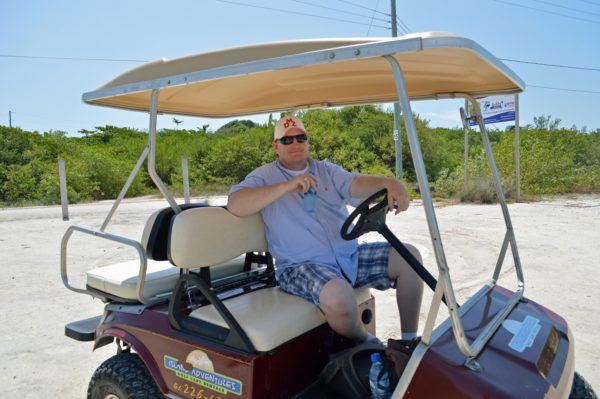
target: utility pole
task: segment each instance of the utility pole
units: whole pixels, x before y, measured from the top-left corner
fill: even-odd
[[[397,27],[396,8],[396,0],[391,0],[391,17],[392,31],[392,35],[393,37],[397,37]]]
[[[9,112],[9,127],[12,127],[12,117],[10,109]]]
[[[402,157],[402,147],[401,126],[400,119],[401,111],[399,102],[394,102],[394,131],[395,153],[395,170],[397,178],[403,178]],[[397,38],[397,28],[396,5],[396,0],[391,0],[391,16],[392,36]]]

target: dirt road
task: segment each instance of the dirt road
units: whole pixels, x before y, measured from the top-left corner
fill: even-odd
[[[110,208],[111,202],[70,206],[71,221],[62,221],[60,207],[43,207],[0,210],[0,309],[0,381],[3,391],[2,397],[39,398],[84,398],[91,374],[99,364],[114,353],[114,345],[93,352],[91,343],[80,343],[64,337],[64,325],[68,322],[97,315],[102,312],[103,304],[86,296],[69,291],[63,286],[59,272],[61,238],[67,226],[74,223],[99,228]],[[577,370],[594,386],[596,391],[600,390],[600,342],[597,338],[600,323],[598,294],[600,247],[598,243],[600,227],[600,196],[587,196],[574,199],[558,199],[533,203],[509,205],[525,276],[525,295],[562,315],[569,323],[575,337]],[[437,211],[445,251],[459,301],[463,301],[491,277],[505,232],[500,206],[489,205],[455,205],[439,207]],[[98,239],[74,236],[69,245],[69,266],[73,273],[81,275],[85,269],[135,257],[134,253],[121,245],[100,243]],[[414,202],[409,211],[399,216],[388,216],[388,225],[400,239],[415,243],[424,254],[426,266],[437,276],[436,266],[422,206]],[[147,199],[125,200],[106,231],[139,240],[146,219],[153,210],[166,206],[166,202]],[[392,292],[377,293],[377,327],[379,337],[398,337],[398,321]],[[516,286],[510,250],[499,283],[510,288]],[[427,292],[423,304],[422,321],[428,309],[431,295]],[[442,309],[438,320],[446,317],[447,313]],[[375,240],[380,238],[370,235],[365,240]]]

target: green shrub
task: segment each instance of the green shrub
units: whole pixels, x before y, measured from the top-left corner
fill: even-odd
[[[70,202],[116,198],[148,141],[147,134],[136,130],[109,125],[82,132],[82,137],[71,137],[60,131],[40,133],[0,126],[0,204],[59,203],[57,159],[61,157],[66,160],[67,182]],[[187,156],[191,193],[219,192],[223,193],[257,167],[275,159],[276,155],[271,148],[273,124],[259,125],[242,120],[230,122],[216,133],[207,133],[207,126],[193,130],[164,129],[157,134],[156,172],[169,188],[181,196],[182,190],[181,155]],[[521,194],[534,195],[600,191],[600,130],[588,134],[574,129],[558,129],[558,125],[544,122],[550,119],[545,117],[537,127],[528,126],[521,129]],[[393,113],[376,106],[367,105],[323,110],[311,110],[301,114],[311,138],[310,155],[318,159],[328,159],[354,172],[390,176],[395,174],[395,143],[393,137]],[[462,129],[429,128],[427,120],[417,118],[415,122],[426,170],[435,195],[459,198],[466,201],[487,202],[495,200],[495,192],[480,135],[473,131],[469,133],[469,182],[464,182],[464,134]],[[515,190],[515,131],[490,130],[489,135],[506,197],[510,198]],[[411,196],[416,197],[416,178],[406,134],[402,131],[402,162],[406,185],[412,189]],[[144,164],[126,195],[133,196],[157,192]]]

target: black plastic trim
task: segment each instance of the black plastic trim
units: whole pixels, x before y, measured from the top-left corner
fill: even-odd
[[[86,284],[86,291],[93,293],[95,297],[98,297],[105,303],[115,302],[129,304],[140,304],[139,300],[135,299],[129,299],[120,297],[101,291]]]
[[[83,342],[94,341],[95,339],[95,333],[97,328],[100,323],[101,315],[81,320],[69,323],[65,327],[65,335],[70,338]]]
[[[150,231],[146,248],[146,254],[149,259],[160,261],[164,261],[169,260],[168,253],[168,239],[170,231],[171,222],[175,214],[174,210],[170,207],[167,207],[159,212]],[[198,203],[192,204],[181,204],[179,205],[182,211],[192,208],[203,207],[208,207],[209,205]]]

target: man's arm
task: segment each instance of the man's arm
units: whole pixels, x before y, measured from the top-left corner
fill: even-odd
[[[404,211],[408,208],[410,199],[407,191],[402,182],[394,178],[369,175],[358,175],[352,182],[350,188],[350,196],[357,198],[366,198],[371,195],[380,190],[386,188],[388,192],[388,207],[389,211],[393,211],[395,208],[395,214]]]
[[[236,216],[242,217],[257,213],[270,204],[288,193],[299,192],[306,192],[311,184],[316,189],[316,177],[311,174],[301,174],[293,178],[286,182],[277,184],[260,187],[244,188],[234,192],[228,197],[227,209]]]

